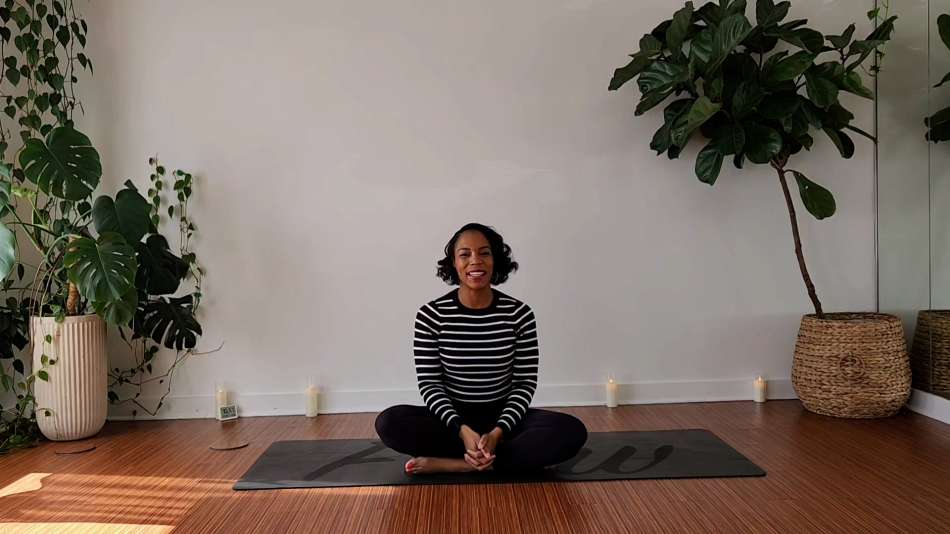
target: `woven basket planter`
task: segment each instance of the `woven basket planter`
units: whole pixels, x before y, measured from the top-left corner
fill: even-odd
[[[945,397],[950,397],[950,310],[932,310],[918,312],[916,328],[911,351],[911,365],[913,376],[913,384],[915,388]]]
[[[874,418],[894,415],[908,400],[911,392],[911,369],[901,321],[896,316],[872,313],[832,313],[819,320],[814,314],[803,317],[796,345],[792,373],[792,382],[796,392],[806,409],[819,414],[849,418]]]

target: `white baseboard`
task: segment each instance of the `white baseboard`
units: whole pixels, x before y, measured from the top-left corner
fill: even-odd
[[[648,404],[752,400],[752,379],[726,379],[721,380],[650,381],[619,385],[619,404]],[[344,413],[377,412],[396,404],[423,404],[417,389],[399,390],[328,390],[320,394],[320,413]],[[246,393],[232,392],[232,400],[238,407],[239,415],[246,417],[259,416],[304,415],[305,393]],[[556,384],[541,385],[531,405],[535,407],[592,406],[605,404],[605,388],[603,384]],[[209,418],[214,416],[213,395],[186,396],[167,397],[162,408],[155,417],[140,413],[134,419],[176,419]],[[797,399],[789,378],[768,381],[768,399]],[[128,404],[110,407],[109,420],[129,420],[134,407]],[[146,398],[141,402],[147,406],[155,406],[157,399]]]
[[[916,389],[914,389],[910,400],[907,405],[910,410],[943,422],[950,424],[950,400],[939,396]]]

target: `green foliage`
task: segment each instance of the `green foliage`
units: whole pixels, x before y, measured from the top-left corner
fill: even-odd
[[[109,324],[118,325],[125,325],[131,320],[135,313],[138,302],[138,296],[135,288],[130,287],[117,297],[101,300],[92,301],[93,310]]]
[[[926,134],[927,139],[935,143],[950,140],[950,107],[946,107],[938,111],[929,117],[925,119],[925,125],[928,130]],[[947,48],[950,48],[950,15],[946,14],[941,14],[937,20],[938,30],[941,40]],[[948,73],[933,87],[938,88],[950,81],[950,73]]]
[[[114,232],[107,232],[100,235],[97,241],[87,237],[81,237],[72,241],[65,255],[65,263],[70,281],[77,286],[82,295],[93,302],[108,302],[118,300],[134,287],[134,279],[137,267],[134,249],[128,245],[122,235]]]
[[[136,285],[138,289],[153,295],[168,295],[173,294],[177,291],[181,281],[186,278],[190,270],[188,262],[172,253],[166,239],[157,233],[149,236],[147,242],[138,244],[137,255],[140,263],[136,276]]]
[[[97,198],[92,209],[92,215],[96,230],[100,235],[107,232],[112,232],[120,234],[124,237],[126,243],[133,244],[138,244],[150,229],[150,214],[151,206],[134,188],[128,187],[117,193],[115,200],[107,195],[103,195]]]
[[[12,272],[16,265],[16,242],[15,235],[4,224],[0,223],[0,279],[4,279]]]
[[[789,1],[757,0],[755,7],[755,25],[746,16],[746,2],[725,0],[706,3],[698,9],[690,2],[640,40],[640,50],[631,55],[632,62],[616,70],[608,88],[613,91],[635,78],[642,95],[635,114],[640,115],[674,97],[664,110],[662,123],[651,143],[652,149],[675,160],[696,133],[708,140],[696,158],[695,173],[700,180],[711,185],[717,181],[725,157],[731,156],[737,169],[746,161],[784,168],[790,157],[813,146],[815,129],[824,133],[846,159],[854,154],[854,144],[847,132],[853,115],[841,103],[841,93],[850,93],[867,98],[874,98],[856,69],[891,37],[896,16],[880,20],[877,28],[862,40],[854,40],[855,25],[848,26],[840,35],[826,35],[807,27],[807,20],[786,21],[791,5]],[[807,210],[819,219],[829,216],[827,197],[832,194],[806,178],[796,179]]]
[[[161,297],[150,302],[140,309],[140,313],[136,319],[136,326],[137,330],[151,339],[162,343],[166,348],[180,350],[193,348],[197,342],[197,338],[201,333],[201,326],[195,319],[192,307],[192,300],[189,296],[182,298],[169,298]]]
[[[795,177],[799,187],[801,199],[810,213],[814,214],[816,218],[821,219],[832,216],[836,209],[835,201],[831,193],[826,189],[816,184],[800,173],[796,171],[790,171]]]
[[[641,94],[635,113],[639,116],[664,103],[663,121],[651,140],[650,148],[675,160],[695,135],[704,138],[704,146],[697,154],[694,169],[699,180],[711,186],[716,184],[726,157],[731,156],[734,167],[742,169],[746,162],[771,166],[778,174],[789,213],[797,258],[805,285],[819,318],[825,317],[804,260],[793,200],[788,185],[788,174],[794,176],[803,205],[817,220],[832,216],[837,208],[832,193],[800,172],[787,167],[791,157],[815,145],[814,133],[820,130],[846,159],[854,156],[855,146],[846,129],[874,140],[871,135],[851,124],[854,116],[840,99],[844,92],[871,99],[874,95],[864,84],[859,70],[873,53],[875,61],[867,72],[877,75],[883,47],[891,37],[897,17],[888,16],[888,2],[867,14],[876,27],[864,39],[855,40],[856,25],[851,24],[839,35],[825,35],[807,26],[807,19],[786,20],[791,7],[790,1],[756,0],[754,25],[746,16],[746,0],[721,0],[704,4],[698,9],[690,2],[640,40],[640,50],[630,55],[633,61],[615,70],[607,89],[616,90],[635,78]],[[950,138],[950,107],[928,119],[932,138]],[[940,32],[950,47],[950,16],[945,16]]]
[[[93,200],[102,178],[101,162],[93,141],[75,128],[74,111],[82,109],[77,90],[80,70],[93,74],[93,62],[84,52],[88,29],[72,0],[0,0],[0,150],[0,278],[7,302],[0,309],[0,390],[15,395],[14,406],[0,406],[0,452],[31,444],[37,439],[36,413],[50,414],[49,410],[37,406],[32,391],[36,380],[55,380],[56,361],[44,354],[37,369],[27,369],[22,352],[28,343],[30,316],[54,316],[59,322],[68,315],[97,313],[129,343],[132,362],[128,367],[111,369],[109,399],[118,403],[131,402],[151,414],[161,407],[150,409],[136,400],[143,384],[153,380],[164,383],[183,359],[193,352],[202,331],[197,319],[203,273],[189,243],[196,229],[187,212],[195,180],[190,173],[177,170],[170,177],[155,158],[150,158],[150,189],[146,199],[130,180],[115,195],[99,193]],[[159,345],[173,349],[177,353],[164,373],[153,372]],[[39,259],[26,264],[20,257],[23,246],[33,246]],[[174,251],[165,236],[176,232],[179,238]],[[79,301],[69,300],[70,288],[78,289]]]
[[[85,135],[70,127],[58,127],[51,130],[45,141],[34,138],[27,139],[19,154],[19,162],[27,179],[37,185],[42,192],[52,197],[66,200],[79,201],[89,196],[98,185],[102,172],[99,155]]]

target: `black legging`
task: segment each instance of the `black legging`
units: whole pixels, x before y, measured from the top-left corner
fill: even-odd
[[[492,466],[499,470],[532,470],[561,463],[575,456],[586,442],[588,430],[580,420],[570,415],[551,411],[529,408],[522,422],[512,431],[503,436],[495,451],[496,458]],[[462,440],[424,406],[396,405],[381,412],[375,421],[375,428],[382,442],[395,451],[415,457],[422,456],[428,457],[461,458],[466,453]],[[480,434],[491,431],[504,404],[476,405],[467,405],[455,403],[464,423]]]

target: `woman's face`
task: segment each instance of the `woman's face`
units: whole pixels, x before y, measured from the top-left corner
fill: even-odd
[[[489,242],[481,232],[474,230],[469,230],[460,235],[455,245],[454,256],[454,264],[461,284],[475,290],[489,287],[493,272],[493,258]]]

